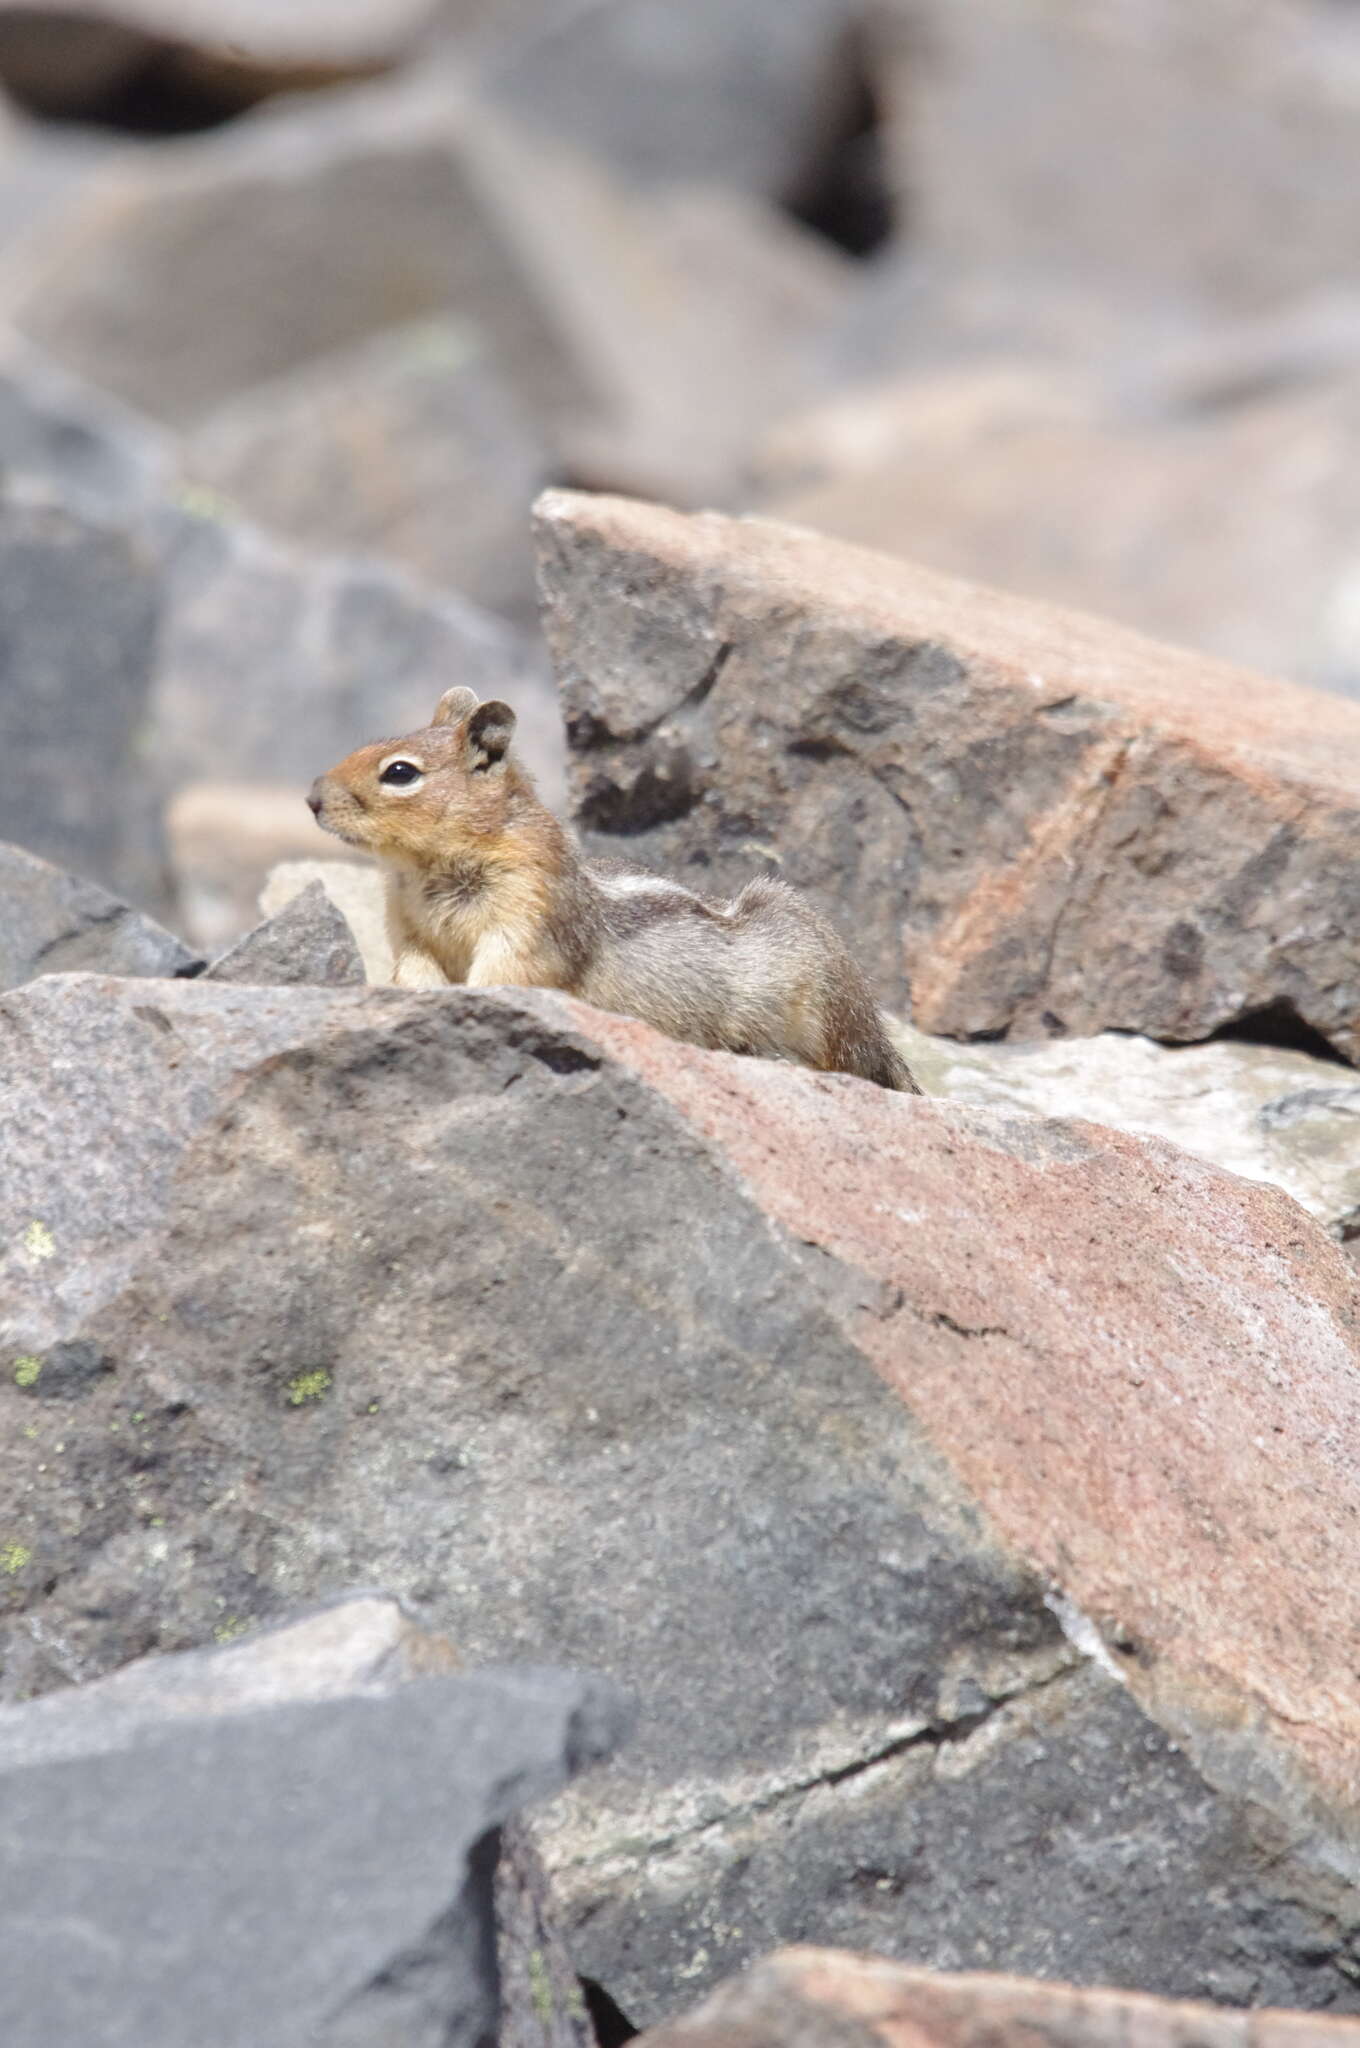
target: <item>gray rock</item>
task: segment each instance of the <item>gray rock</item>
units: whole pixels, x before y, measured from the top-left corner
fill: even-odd
[[[292,784],[300,810],[312,779],[363,742],[423,726],[452,675],[486,696],[507,696],[522,714],[529,765],[550,777],[561,756],[560,718],[550,684],[520,634],[458,595],[432,592],[379,561],[309,556],[232,519],[221,503],[195,501],[160,515],[155,539],[162,554],[165,615],[158,653],[152,736],[158,772],[171,788],[196,781]]]
[[[0,1711],[0,1769],[7,1819],[0,1869],[15,1949],[0,1988],[0,2025],[14,2048],[78,2041],[141,2048],[195,2037],[233,2048],[299,2048],[318,2042],[361,2048],[400,2039],[416,2048],[487,2048],[497,2038],[500,2001],[493,1891],[500,1827],[520,1806],[547,1796],[583,1767],[608,1755],[624,1731],[622,1702],[607,1686],[563,1672],[521,1669],[448,1676],[448,1650],[402,1622],[394,1604],[369,1597],[238,1647],[139,1663],[103,1682]]]
[[[148,421],[72,377],[12,335],[0,349],[0,479],[44,486],[65,502],[81,503],[95,512],[116,513],[152,503],[171,487],[175,460],[172,439]]]
[[[484,163],[460,86],[441,71],[285,101],[206,136],[128,150],[78,192],[6,278],[5,303],[19,329],[71,368],[170,425],[186,426],[229,397],[387,327],[446,312],[461,314],[486,333],[511,384],[550,409],[578,410],[594,397],[571,358],[533,262],[508,236],[493,167]]]
[[[1271,1046],[1226,1041],[1172,1048],[1122,1034],[1102,1034],[1041,1045],[959,1044],[898,1023],[893,1030],[904,1055],[926,1091],[956,1101],[1044,1115],[1081,1116],[1131,1133],[1161,1137],[1231,1172],[1281,1188],[1335,1236],[1348,1240],[1360,1231],[1360,1079],[1332,1061]]]
[[[550,453],[500,374],[487,340],[468,320],[423,321],[307,366],[230,402],[207,419],[187,444],[187,474],[230,499],[261,524],[309,545],[385,556],[438,588],[454,588],[493,610],[531,618],[535,601],[528,510],[550,467]]]
[[[878,13],[898,29],[882,46],[878,79],[894,170],[918,252],[977,276],[1027,280],[1031,299],[1074,288],[1136,316],[1151,303],[1182,314],[1273,308],[1299,292],[1349,276],[1360,211],[1346,171],[1360,139],[1360,36],[1351,10],[1302,2],[1262,8],[1242,0],[1191,11],[1151,0],[1123,8],[1058,8],[1043,0],[984,0],[962,9],[948,0],[911,0]],[[1053,179],[1054,161],[1089,165],[1091,176]]]
[[[545,20],[542,33],[523,37],[487,69],[483,87],[530,125],[603,157],[630,178],[662,183],[701,180],[780,198],[797,191],[844,111],[845,69],[843,38],[855,11],[845,0],[752,0],[736,9],[719,0],[604,0],[604,5],[564,10],[560,21]]]
[[[295,984],[352,985],[365,983],[364,964],[350,926],[320,881],[314,881],[275,915],[264,921],[207,969],[208,979],[260,986]]]
[[[548,634],[567,715],[576,814],[598,850],[619,848],[706,888],[735,889],[763,867],[809,890],[851,939],[885,1002],[934,1034],[1035,1039],[1119,1029],[1184,1043],[1236,1024],[1257,1031],[1309,1025],[1348,1058],[1360,1057],[1360,862],[1357,858],[1360,706],[1153,642],[1095,618],[1054,610],[768,520],[685,519],[658,507],[556,491],[540,501],[541,576]]]
[[[0,845],[0,988],[16,987],[38,975],[82,970],[127,976],[166,977],[196,972],[202,963],[172,934],[90,882],[79,879],[18,848]]]
[[[1,1406],[0,1683],[11,1699],[364,1583],[387,1583],[475,1657],[589,1660],[643,1699],[639,1740],[587,1801],[569,1797],[540,1832],[579,1966],[642,2023],[663,2015],[775,1939],[816,1937],[912,1958],[1356,2010],[1360,1851],[1343,1794],[1356,1732],[1343,1652],[1358,1628],[1354,1576],[1335,1569],[1356,1509],[1355,1277],[1293,1203],[1149,1139],[913,1098],[687,1048],[541,992],[246,990],[196,980],[157,989],[70,976],[0,999],[0,1069],[13,1135],[0,1201]]]
[[[169,898],[156,777],[145,770],[143,753],[150,726],[163,591],[154,556],[129,530],[70,507],[31,501],[12,494],[0,498],[0,614],[6,622],[0,652],[0,813],[8,839],[74,872],[91,875],[144,911],[164,911]]]

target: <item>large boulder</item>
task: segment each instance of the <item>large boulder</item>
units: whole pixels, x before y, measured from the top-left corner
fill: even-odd
[[[1359,1503],[1351,1446],[1360,1423],[1356,1280],[1335,1246],[1289,1199],[1149,1141],[1081,1125],[889,1095],[861,1083],[700,1052],[541,992],[273,990],[50,977],[0,1001],[0,1067],[12,1129],[0,1218],[5,1427],[0,1439],[3,1688],[11,1698],[358,1584],[387,1584],[474,1656],[587,1660],[641,1696],[639,1740],[586,1804],[569,1800],[542,1833],[584,1971],[641,2021],[654,2020],[775,1939],[814,1936],[938,1964],[978,1963],[1211,1997],[1357,2008],[1356,1704],[1346,1659],[1360,1622],[1347,1556]]]
[[[405,1622],[394,1602],[368,1596],[243,1644],[138,1662],[104,1680],[0,1711],[0,1773],[8,1819],[0,1859],[15,1948],[0,1985],[0,2025],[11,2048],[98,2041],[112,2048],[168,2048],[203,2030],[220,2048],[375,2048],[398,2039],[417,2048],[488,2048],[501,2034],[503,1964],[511,1977],[529,1964],[523,1940],[552,1925],[522,1914],[498,1946],[497,1877],[502,1825],[617,1745],[626,1718],[613,1689],[559,1670],[500,1670],[455,1676],[450,1646]],[[520,2003],[515,2048],[586,2048],[585,2025],[526,2025]]]
[[[735,887],[764,863],[807,889],[842,925],[891,1007],[908,1001],[921,1028],[962,1036],[1040,1036],[1114,1028],[1189,1041],[1267,1013],[1269,1030],[1307,1025],[1348,1056],[1360,1055],[1360,863],[1356,851],[1360,706],[1167,648],[1091,618],[1048,609],[773,523],[692,517],[621,500],[551,492],[540,502],[540,557],[548,636],[563,691],[577,816],[598,848],[627,849],[706,887]]]
[[[154,553],[130,527],[79,506],[39,498],[17,488],[0,495],[0,613],[5,623],[0,648],[0,811],[6,838],[76,874],[90,876],[143,910],[164,913],[171,899],[156,779],[143,768],[152,716],[164,591]]]
[[[874,1957],[810,1948],[779,1951],[721,1988],[692,2013],[645,2034],[645,2048],[824,2048],[833,2039],[838,2048],[991,2048],[997,2040],[1040,2039],[1054,2048],[1104,2048],[1112,2041],[1136,2043],[1139,2048],[1358,2048],[1360,2029],[1353,2022],[1291,2012],[1232,2011],[1103,1989],[1085,1989],[1000,1975],[945,1975]]]

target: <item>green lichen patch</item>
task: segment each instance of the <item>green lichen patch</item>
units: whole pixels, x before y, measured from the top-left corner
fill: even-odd
[[[0,1547],[0,1571],[9,1576],[17,1576],[31,1561],[32,1552],[20,1543],[11,1543]]]
[[[32,1219],[23,1234],[22,1245],[24,1253],[31,1262],[38,1263],[52,1258],[56,1252],[56,1244],[52,1233],[46,1224],[39,1219]]]
[[[214,1639],[218,1644],[226,1644],[236,1639],[246,1632],[250,1625],[249,1620],[233,1615],[226,1617],[214,1627],[213,1633]]]
[[[297,1375],[289,1382],[286,1391],[289,1405],[300,1406],[321,1401],[331,1385],[331,1375],[325,1369],[316,1369],[309,1372]]]
[[[531,2000],[540,2023],[546,2029],[551,2023],[554,2013],[554,2002],[552,1986],[546,1960],[541,1950],[533,1948],[528,1955],[527,1967]]]
[[[42,1372],[42,1359],[34,1355],[26,1355],[14,1360],[13,1376],[15,1383],[21,1388],[27,1388],[36,1384]]]

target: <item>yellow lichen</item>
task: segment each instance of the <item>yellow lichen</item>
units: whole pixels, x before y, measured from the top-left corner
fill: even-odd
[[[35,1263],[52,1258],[57,1250],[52,1231],[39,1219],[33,1219],[25,1230],[22,1241],[22,1247],[29,1260]]]
[[[15,1576],[26,1567],[31,1560],[31,1550],[15,1542],[0,1547],[0,1571],[10,1576]]]
[[[297,1376],[288,1384],[287,1397],[290,1404],[297,1406],[319,1401],[331,1386],[331,1375],[323,1369],[317,1369]]]
[[[34,1385],[40,1376],[42,1369],[42,1359],[33,1355],[26,1355],[14,1360],[14,1380],[19,1387],[24,1388]]]

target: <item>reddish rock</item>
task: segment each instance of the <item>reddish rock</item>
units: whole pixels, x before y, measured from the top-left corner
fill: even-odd
[[[1002,1975],[947,1975],[865,1955],[811,1948],[792,1948],[777,1952],[719,1989],[690,2015],[644,2034],[645,2048],[831,2048],[954,2048],[1029,2048],[1227,2048],[1360,2048],[1360,2023],[1289,2011],[1235,2011],[1107,1989],[1087,1989]]]
[[[1360,1382],[1356,1279],[1336,1246],[1285,1196],[1148,1141],[1082,1123],[963,1108],[688,1048],[540,991],[280,989],[50,977],[0,999],[0,1055],[12,1129],[0,1197],[0,1688],[12,1697],[360,1583],[412,1598],[470,1659],[592,1657],[644,1703],[637,1743],[585,1801],[557,1809],[543,1838],[581,1969],[648,2024],[776,1940],[814,1935],[953,1968],[967,1963],[1213,1997],[1355,2009],[1360,1933],[1356,1572]]]
[[[1188,1041],[1267,1009],[1302,1018],[1351,1057],[1360,1052],[1360,706],[1155,644],[1090,617],[1061,612],[772,523],[692,517],[624,501],[550,492],[540,505],[541,584],[573,749],[576,814],[599,848],[618,845],[708,885],[735,886],[767,860],[841,921],[890,1006],[909,1001],[922,1028],[962,1036],[1131,1030]]]

